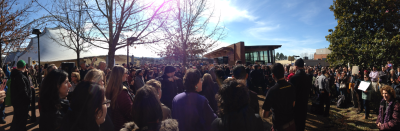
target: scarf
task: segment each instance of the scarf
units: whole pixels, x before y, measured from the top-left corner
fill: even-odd
[[[395,100],[393,99],[394,100],[390,101],[387,107],[389,109],[386,109],[385,116],[381,116],[381,120],[380,120],[382,124],[385,123],[389,122],[390,118],[391,119],[393,112],[393,104]],[[383,113],[383,107],[378,110]],[[386,102],[383,98],[381,102],[382,103],[386,103]]]

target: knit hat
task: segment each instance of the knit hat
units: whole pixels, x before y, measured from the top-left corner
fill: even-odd
[[[301,59],[297,59],[295,62],[295,66],[300,67],[304,67],[304,61],[300,58]]]
[[[176,71],[176,69],[172,66],[167,66],[166,65],[164,74],[170,73]]]
[[[23,68],[26,64],[27,63],[23,60],[19,60],[17,63],[17,68]]]

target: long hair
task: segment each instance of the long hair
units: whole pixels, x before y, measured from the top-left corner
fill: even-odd
[[[60,100],[59,93],[59,88],[60,88],[62,83],[68,78],[68,74],[64,71],[60,70],[54,70],[50,72],[49,72],[42,82],[40,89],[40,98],[41,111],[46,111],[44,112],[56,110],[59,103],[59,98]]]
[[[118,65],[115,66],[114,66],[111,72],[111,75],[108,81],[106,91],[106,98],[110,100],[111,100],[111,108],[114,109],[115,109],[116,105],[116,101],[118,96],[123,89],[122,80],[124,73],[128,70],[122,66]]]
[[[90,82],[84,81],[84,82],[80,83],[74,91],[75,95],[74,100],[71,104],[70,106],[72,110],[66,115],[67,117],[64,123],[63,128],[65,128],[69,130],[67,131],[84,130],[98,130],[98,126],[96,122],[96,117],[98,113],[103,114],[103,112],[108,110],[102,110],[103,108],[103,104],[105,96],[105,91],[103,87],[97,84],[91,84]]]
[[[207,73],[205,74],[204,74],[203,78],[204,82],[202,84],[202,91],[198,93],[204,96],[210,101],[215,99],[214,86],[214,81],[212,79],[211,75]]]
[[[147,126],[151,126],[152,124],[150,123],[160,123],[163,117],[161,105],[161,102],[160,102],[156,92],[157,92],[156,89],[148,85],[145,85],[137,91],[136,95],[133,101],[132,110],[133,121],[138,125],[140,129],[142,129]]]

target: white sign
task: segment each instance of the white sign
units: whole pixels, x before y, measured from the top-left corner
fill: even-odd
[[[362,80],[358,88],[359,90],[366,91],[371,83],[363,81]]]
[[[352,70],[352,74],[359,74],[359,67],[357,66],[353,66]]]

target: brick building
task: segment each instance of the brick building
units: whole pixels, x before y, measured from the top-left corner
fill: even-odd
[[[326,60],[328,54],[332,53],[331,52],[328,48],[324,48],[320,49],[316,49],[316,52],[314,54],[314,60]]]

